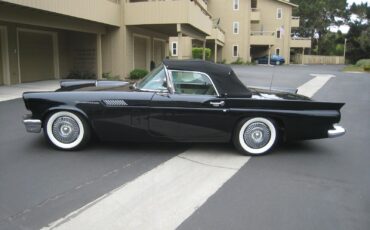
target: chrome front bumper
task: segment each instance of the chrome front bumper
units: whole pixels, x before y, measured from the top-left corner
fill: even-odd
[[[40,133],[42,128],[42,124],[41,120],[37,119],[33,119],[29,118],[32,116],[28,115],[25,115],[23,119],[23,122],[26,128],[26,131],[32,133]]]
[[[328,130],[328,136],[329,138],[333,138],[341,136],[345,134],[346,130],[342,127],[338,125],[334,125],[333,128],[335,129],[332,129]]]

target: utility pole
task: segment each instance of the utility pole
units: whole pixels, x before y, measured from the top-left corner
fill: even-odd
[[[346,62],[346,48],[347,42],[347,38],[345,38],[344,45],[344,55],[343,53],[344,61],[344,65]]]

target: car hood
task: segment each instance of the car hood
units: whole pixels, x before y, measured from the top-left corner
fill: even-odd
[[[252,93],[252,97],[253,99],[270,100],[299,100],[308,101],[312,100],[308,97],[294,93],[282,91],[283,90],[276,90],[272,89],[272,90],[260,88],[249,88]]]

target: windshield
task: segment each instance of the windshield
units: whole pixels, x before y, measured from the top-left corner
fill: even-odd
[[[166,76],[165,70],[163,66],[164,65],[162,65],[158,67],[151,72],[139,82],[137,83],[136,87],[141,90],[154,90],[158,91],[165,90],[167,89]]]

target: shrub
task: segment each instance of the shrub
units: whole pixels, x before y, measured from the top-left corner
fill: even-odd
[[[361,67],[370,66],[370,59],[362,59],[358,61],[357,60],[356,66]]]
[[[203,48],[192,48],[192,57],[195,59],[202,59],[203,57]],[[205,48],[205,56],[206,60],[210,60],[211,54],[211,49],[207,48]]]
[[[130,79],[131,79],[135,80],[140,79],[144,77],[148,74],[148,71],[144,69],[135,69],[131,71],[129,75]]]
[[[107,73],[103,73],[102,76],[103,79],[112,80],[121,80],[119,75],[114,75],[114,76],[109,72]]]
[[[365,66],[363,67],[364,69],[364,71],[369,72],[370,72],[370,65]]]
[[[96,75],[94,73],[87,71],[81,72],[83,71],[75,70],[71,70],[67,76],[67,79],[96,79]]]
[[[239,57],[238,57],[236,61],[230,63],[236,65],[240,65],[244,64],[243,59]]]

